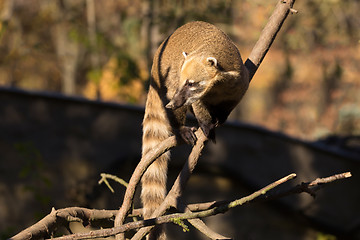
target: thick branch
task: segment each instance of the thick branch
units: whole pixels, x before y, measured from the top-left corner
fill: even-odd
[[[251,81],[258,68],[262,62],[264,58],[271,46],[277,34],[282,26],[290,11],[292,7],[296,0],[278,0],[278,3],[275,8],[267,23],[262,32],[257,42],[245,63],[245,65],[249,72],[249,80]]]

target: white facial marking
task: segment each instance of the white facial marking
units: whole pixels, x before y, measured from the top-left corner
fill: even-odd
[[[208,62],[212,62],[214,66],[217,66],[217,59],[213,57],[208,57],[207,60]]]
[[[188,63],[189,65],[189,61],[187,60],[185,60],[181,68],[181,72],[184,70],[187,65]]]
[[[202,80],[204,81],[200,81],[199,84],[200,85],[202,86],[206,84],[206,81]]]
[[[187,53],[186,52],[182,52],[183,56],[186,58],[187,57]]]
[[[189,80],[187,81],[192,84],[196,81],[193,80]]]

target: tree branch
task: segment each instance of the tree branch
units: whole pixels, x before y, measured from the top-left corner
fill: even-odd
[[[309,194],[313,197],[317,197],[315,192],[319,190],[324,184],[331,183],[338,180],[343,179],[349,178],[352,176],[351,172],[344,172],[346,173],[337,174],[324,178],[318,178],[313,181],[305,183],[303,182],[289,189],[285,190],[281,191],[283,192],[274,193],[270,195],[265,195],[263,198],[258,200],[267,200],[278,199],[287,196],[295,194],[297,194],[305,192]]]
[[[271,200],[280,198],[287,195],[296,194],[304,192],[308,193],[306,188],[310,188],[313,191],[318,191],[320,186],[343,179],[351,177],[351,172],[338,174],[325,178],[319,178],[311,182],[299,184],[292,188],[282,193],[275,193],[271,195],[267,195],[270,190],[291,179],[295,178],[296,174],[291,174],[261,189],[246,197],[230,202],[220,201],[222,202],[213,202],[187,205],[192,211],[202,210],[197,212],[178,213],[147,220],[138,221],[125,224],[118,227],[93,231],[86,233],[79,233],[65,236],[55,239],[59,240],[70,239],[87,239],[112,236],[129,230],[151,225],[177,221],[178,220],[193,219],[210,216],[225,212],[232,208],[253,202],[258,199],[263,200]],[[24,230],[10,239],[11,240],[38,239],[50,237],[57,226],[65,226],[70,222],[81,222],[90,223],[97,220],[107,220],[112,221],[118,210],[99,210],[74,207],[57,210],[53,209],[50,214],[45,217],[40,221],[32,226]],[[260,199],[259,196],[265,196]]]
[[[102,173],[100,174],[101,178],[98,182],[98,184],[105,183],[105,184],[113,194],[114,192],[114,191],[107,179],[111,179],[117,182],[125,187],[129,186],[128,185],[128,183],[122,179],[116,176],[111,174]]]
[[[279,0],[274,10],[262,32],[258,40],[245,63],[245,65],[249,72],[249,80],[250,82],[262,62],[264,58],[271,46],[277,34],[281,28],[290,11],[293,12],[298,12],[292,9],[295,0]]]
[[[51,236],[55,231],[57,227],[62,226],[67,226],[69,222],[77,222],[88,223],[99,220],[113,221],[118,210],[105,210],[89,209],[77,207],[71,207],[69,208],[60,209],[58,210],[52,209],[51,213],[46,216],[41,220],[35,224],[19,233],[11,238],[9,240],[19,240],[42,239],[47,238]]]
[[[206,225],[201,219],[195,218],[193,219],[188,219],[189,223],[191,224],[202,233],[206,236],[210,238],[210,239],[219,240],[228,240],[232,239],[221,235],[220,234],[215,232]]]
[[[145,226],[150,226],[150,228],[156,224],[160,224],[182,220],[200,218],[215,215],[220,213],[224,213],[230,209],[244,204],[251,201],[257,197],[264,194],[268,191],[285,182],[297,176],[295,174],[291,174],[261,189],[246,197],[227,203],[212,208],[208,210],[204,210],[199,212],[192,212],[180,213],[172,214],[155,218],[124,224],[120,226],[108,229],[104,229],[93,231],[86,233],[78,233],[57,238],[52,238],[58,240],[89,239],[112,236],[129,230],[144,227],[138,231],[149,228]]]

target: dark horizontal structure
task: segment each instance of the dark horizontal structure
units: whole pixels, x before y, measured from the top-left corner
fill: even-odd
[[[141,125],[143,114],[142,107],[92,101],[76,97],[67,97],[58,94],[31,92],[16,89],[0,88],[0,220],[1,232],[11,231],[15,233],[30,225],[40,217],[50,212],[50,207],[60,208],[72,206],[81,206],[95,208],[119,208],[124,189],[114,183],[116,193],[112,194],[103,186],[98,186],[99,174],[103,172],[115,174],[128,180],[141,155]],[[315,199],[306,194],[294,195],[276,201],[276,209],[286,209],[286,214],[295,213],[322,228],[330,229],[331,233],[355,238],[360,236],[359,206],[360,198],[360,157],[358,145],[352,148],[341,148],[337,145],[328,145],[328,141],[310,142],[303,141],[256,126],[240,123],[227,123],[217,129],[217,144],[208,143],[193,177],[190,181],[185,198],[192,203],[241,197],[241,192],[250,192],[293,172],[298,175],[298,181],[311,181],[317,178],[349,171],[353,174],[352,178],[330,185],[320,191]],[[246,220],[242,212],[237,210],[235,215],[230,213],[219,217],[220,221],[215,222],[218,217],[210,218],[209,225],[225,235],[234,236],[253,236],[256,240],[257,232],[250,233],[251,223],[259,227],[254,220]],[[189,152],[189,146],[181,146],[173,151],[170,169],[174,176]],[[262,232],[269,239],[279,239],[282,229],[271,235],[270,230]],[[227,222],[226,229],[234,229],[228,234],[219,222]],[[252,213],[257,221],[261,221],[262,213]],[[280,212],[284,222],[289,221]]]

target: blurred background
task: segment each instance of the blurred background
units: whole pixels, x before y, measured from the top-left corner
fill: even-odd
[[[105,190],[95,185],[100,171],[114,172],[128,178],[140,155],[142,106],[144,106],[153,54],[161,42],[178,27],[187,22],[195,20],[207,21],[216,25],[228,34],[238,46],[244,62],[254,46],[277,1],[255,0],[152,0],[148,1],[138,0],[0,0],[0,149],[2,153],[0,160],[0,225],[0,238],[15,233],[50,211],[50,207],[81,206],[108,208],[118,208],[117,200],[103,200],[111,198],[119,199],[122,192],[115,195],[98,192]],[[349,144],[343,142],[350,137],[356,140],[352,149],[359,152],[360,118],[360,13],[360,2],[356,0],[309,0],[296,2],[294,7],[299,12],[289,16],[251,83],[248,91],[242,101],[228,119],[233,122],[239,121],[258,126],[276,138],[274,131],[291,137],[280,141],[302,143],[321,141],[336,145]],[[300,219],[302,230],[297,229],[298,222],[287,229],[301,239],[336,239],[340,231],[322,230],[318,232]],[[347,232],[347,238],[359,237],[359,217],[352,221],[351,235]],[[260,239],[257,231],[230,233],[250,239]],[[267,230],[263,233],[278,239],[296,239],[287,235],[281,237],[274,226],[272,235]],[[223,178],[230,174],[220,173],[219,190],[226,186],[232,191]],[[283,211],[278,218],[283,218],[283,225],[288,225]],[[23,211],[30,207],[34,211],[25,216]],[[259,228],[250,210],[254,224],[250,228]],[[275,214],[273,210],[266,210],[269,218]],[[352,200],[360,199],[356,190]],[[360,166],[352,162],[351,169]],[[280,174],[287,174],[291,167]],[[94,197],[106,194],[105,198]],[[240,183],[233,182],[238,188]],[[15,199],[24,201],[15,203]],[[283,176],[277,175],[274,180]]]
[[[163,39],[181,25],[191,20],[204,20],[215,24],[231,36],[239,48],[245,61],[276,3],[263,0],[208,0],[204,1],[168,0],[134,1],[120,0],[99,1],[93,0],[61,0],[57,1],[37,0],[0,0],[0,85],[30,90],[58,92],[68,95],[78,95],[93,99],[143,105],[145,100],[147,82],[154,52]],[[338,0],[324,1],[318,0],[296,1],[296,8],[300,13],[289,17],[251,84],[250,90],[231,118],[257,124],[305,139],[315,139],[331,134],[360,134],[360,84],[359,80],[360,38],[360,3],[355,0],[342,1]]]

